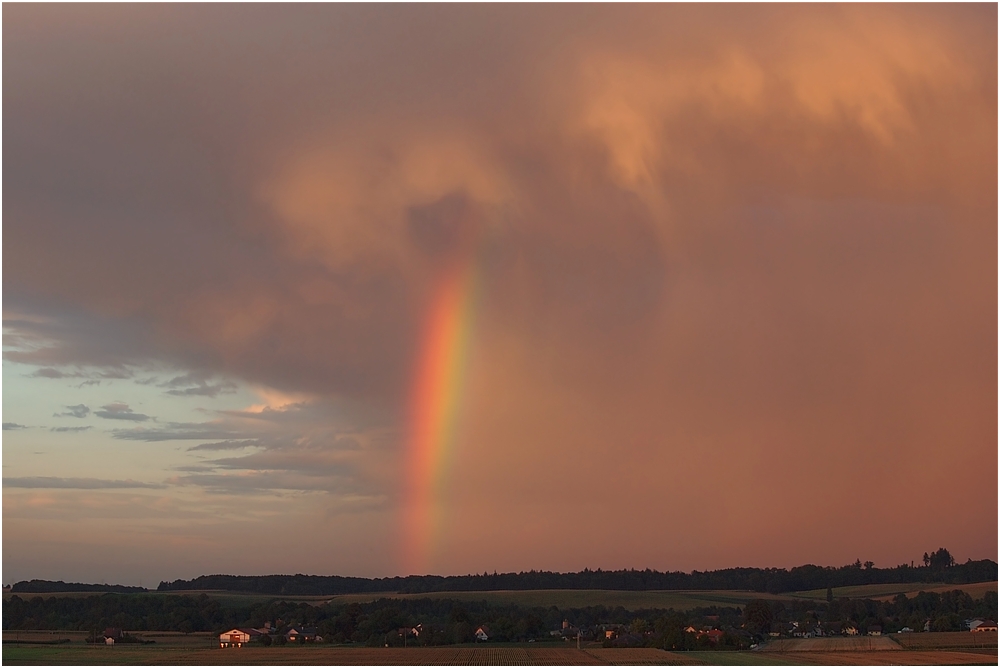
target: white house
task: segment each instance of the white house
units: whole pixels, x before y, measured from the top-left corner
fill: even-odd
[[[259,637],[263,634],[255,629],[245,629],[235,628],[223,633],[219,635],[220,648],[233,647],[242,647],[243,643],[248,643],[253,638]]]

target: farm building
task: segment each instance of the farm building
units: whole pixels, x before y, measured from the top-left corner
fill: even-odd
[[[243,644],[250,642],[251,639],[260,637],[262,634],[259,630],[248,628],[235,628],[223,633],[219,635],[220,648],[233,647],[242,647]]]
[[[991,620],[986,620],[971,629],[972,632],[991,632],[995,633],[999,630],[996,622]]]
[[[487,641],[489,638],[489,627],[486,625],[480,625],[476,630],[474,636],[480,641]]]
[[[316,627],[297,627],[293,626],[285,632],[286,639],[290,642],[312,642],[318,639]]]

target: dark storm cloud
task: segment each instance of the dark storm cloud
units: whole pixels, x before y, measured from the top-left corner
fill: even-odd
[[[102,410],[94,411],[94,415],[106,419],[136,421],[146,421],[152,418],[147,415],[135,412],[127,404],[118,402],[102,406]]]
[[[793,535],[756,528],[726,509],[762,518],[793,499],[843,498],[865,509],[959,480],[976,499],[996,496],[996,6],[380,5],[376,6],[12,5],[4,11],[4,159],[4,237],[5,359],[56,374],[132,374],[166,367],[187,371],[162,387],[169,395],[218,396],[233,379],[292,395],[298,408],[231,411],[216,421],[114,431],[118,440],[204,440],[189,456],[206,456],[212,442],[260,441],[259,452],[209,462],[225,477],[183,479],[186,487],[210,489],[313,489],[309,468],[358,479],[358,496],[399,499],[413,388],[427,316],[448,263],[468,255],[475,263],[476,295],[468,309],[469,357],[453,471],[454,568],[504,558],[507,568],[568,568],[565,554],[612,566],[708,567],[784,559],[853,560],[857,545],[873,546],[875,561],[911,558],[921,536],[994,558],[997,538],[927,497],[889,527],[849,513]],[[610,536],[585,545],[565,516],[591,499]],[[673,509],[683,546],[646,532],[664,506]],[[789,508],[788,522],[807,527],[815,508],[806,502]],[[868,466],[874,453],[902,468],[890,479]],[[637,511],[627,518],[600,515],[623,504]],[[339,423],[357,410],[362,426]],[[517,541],[532,521],[538,534]],[[337,445],[350,434],[362,447]]]
[[[54,413],[52,417],[66,417],[85,418],[91,411],[89,407],[83,404],[77,404],[79,405],[67,406],[68,411],[59,413]]]
[[[147,483],[130,480],[116,480],[89,478],[71,478],[39,476],[41,477],[3,477],[3,486],[8,487],[39,489],[88,489],[92,490],[103,489],[159,489],[165,486],[161,484]]]

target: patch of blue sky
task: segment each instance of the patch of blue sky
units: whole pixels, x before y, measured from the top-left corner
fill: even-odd
[[[35,375],[39,367],[4,360],[2,393],[3,421],[24,425],[24,429],[10,429],[3,432],[3,473],[5,477],[40,476],[113,478],[160,482],[174,473],[176,467],[190,463],[190,441],[146,442],[113,438],[115,430],[154,427],[172,422],[199,423],[216,419],[215,411],[244,409],[260,400],[246,384],[236,383],[214,396],[169,394],[163,383],[184,373],[178,370],[139,374],[132,378],[92,378],[100,383],[89,383],[89,376],[99,376],[99,370],[82,370],[87,375],[56,378]],[[148,416],[147,420],[100,417],[98,411],[110,415]],[[128,404],[128,413],[119,404]]]

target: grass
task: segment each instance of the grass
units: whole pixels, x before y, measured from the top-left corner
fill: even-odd
[[[986,591],[998,591],[998,582],[990,582],[967,584],[921,583],[875,584],[833,588],[833,594],[835,598],[858,598],[889,599],[901,593],[911,597],[922,591],[939,593],[956,590],[964,591],[974,598],[981,598]],[[817,589],[790,593],[790,597],[822,600],[826,600],[826,589]]]

